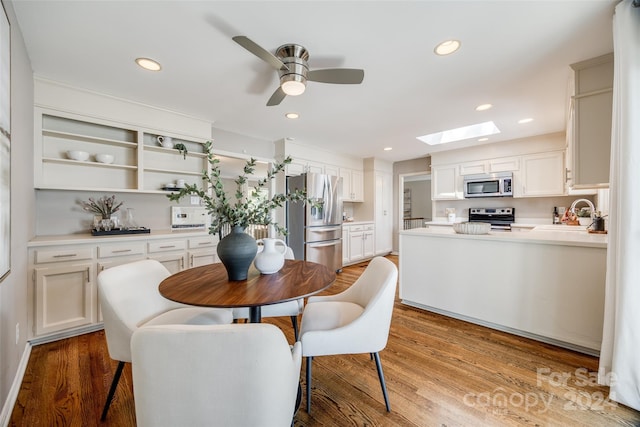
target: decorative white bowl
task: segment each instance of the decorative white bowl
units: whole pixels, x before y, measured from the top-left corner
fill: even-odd
[[[110,154],[96,154],[95,157],[96,161],[100,163],[110,164],[113,163],[114,159],[114,156]]]
[[[67,155],[70,159],[80,161],[84,161],[88,160],[89,156],[89,153],[85,151],[75,150],[69,150],[68,152],[67,150]]]
[[[463,222],[459,223],[454,223],[453,228],[456,233],[463,234],[472,234],[477,235],[484,234],[488,234],[491,229],[491,224],[482,222]]]

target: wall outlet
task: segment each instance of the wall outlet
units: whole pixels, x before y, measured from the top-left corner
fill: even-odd
[[[17,345],[19,341],[20,333],[19,323],[17,323],[15,329],[15,344]]]
[[[190,199],[190,204],[193,205],[198,205],[200,204],[200,200],[199,196],[191,196]]]

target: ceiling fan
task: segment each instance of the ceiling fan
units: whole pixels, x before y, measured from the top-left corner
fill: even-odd
[[[303,46],[295,44],[286,44],[279,47],[276,51],[275,55],[260,46],[245,36],[236,36],[232,39],[247,50],[272,66],[279,72],[280,85],[267,102],[267,106],[274,106],[280,104],[286,95],[295,96],[302,94],[305,90],[307,81],[314,81],[323,83],[342,84],[360,84],[364,77],[364,71],[360,69],[352,69],[342,68],[310,70],[308,66],[309,53]]]

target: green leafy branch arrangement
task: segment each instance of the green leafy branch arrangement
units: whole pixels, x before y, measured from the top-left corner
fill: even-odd
[[[283,207],[286,202],[307,202],[306,192],[298,189],[285,194],[279,193],[265,199],[260,194],[262,189],[291,163],[291,157],[287,157],[281,162],[275,163],[267,172],[267,176],[259,180],[247,196],[243,192],[249,176],[253,175],[257,161],[253,158],[247,160],[242,173],[234,181],[236,186],[235,193],[235,203],[226,195],[219,165],[220,161],[212,151],[212,141],[207,141],[204,145],[204,151],[211,166],[211,172],[203,171],[202,178],[205,188],[199,188],[197,184],[188,184],[178,192],[167,195],[170,200],[178,202],[183,196],[198,196],[202,200],[207,211],[211,216],[210,234],[217,234],[223,226],[227,224],[233,227],[239,226],[245,228],[251,225],[273,225],[278,233],[286,235],[288,231],[272,220],[272,211],[277,208]]]

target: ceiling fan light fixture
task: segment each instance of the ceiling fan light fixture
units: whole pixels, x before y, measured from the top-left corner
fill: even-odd
[[[301,81],[294,79],[290,80],[286,80],[282,82],[281,87],[284,93],[290,96],[297,96],[303,94],[307,86]],[[288,77],[290,76],[285,76]]]

